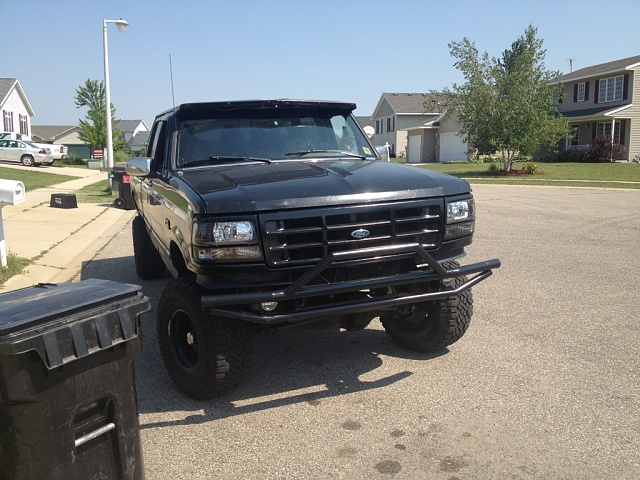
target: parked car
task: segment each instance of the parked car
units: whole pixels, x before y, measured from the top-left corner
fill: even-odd
[[[0,161],[19,162],[26,166],[52,165],[53,161],[50,151],[49,152],[44,148],[28,141],[14,140],[0,140]]]
[[[51,154],[53,160],[57,160],[66,159],[68,156],[68,150],[67,146],[59,144],[50,144],[30,142],[37,146],[46,150]]]

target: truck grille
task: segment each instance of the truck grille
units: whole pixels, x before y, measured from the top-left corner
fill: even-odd
[[[418,243],[427,249],[436,249],[441,240],[442,218],[442,203],[435,199],[409,202],[358,206],[311,210],[302,210],[259,215],[265,248],[267,264],[273,267],[290,266],[315,263],[332,253],[364,248],[413,243]]]

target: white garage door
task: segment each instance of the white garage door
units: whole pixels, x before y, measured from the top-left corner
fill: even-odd
[[[408,163],[421,163],[421,135],[412,135],[408,137]]]
[[[444,133],[440,135],[440,151],[439,162],[445,162],[459,160],[468,160],[467,151],[467,144],[463,141],[461,137],[457,136],[456,133]]]

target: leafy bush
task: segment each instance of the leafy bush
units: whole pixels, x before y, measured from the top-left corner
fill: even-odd
[[[472,163],[476,163],[480,164],[485,163],[497,163],[502,162],[502,159],[498,157],[490,155],[478,155],[469,160],[471,164]]]
[[[499,164],[494,162],[495,163],[491,163],[488,168],[488,172],[491,174],[496,174],[501,170],[499,166]]]
[[[602,135],[597,137],[592,141],[591,146],[586,155],[585,161],[594,163],[601,162],[609,162],[613,159],[620,158],[625,152],[624,146],[619,144],[612,144],[612,139],[611,135]]]
[[[118,151],[114,153],[114,163],[126,163],[130,156],[129,154],[123,151]]]
[[[537,173],[538,169],[538,165],[532,162],[526,162],[523,169],[524,169],[526,173],[534,175]]]
[[[84,165],[85,163],[86,162],[75,153],[71,152],[67,157],[61,160],[62,163],[68,165]]]
[[[532,156],[530,155],[526,155],[518,154],[513,156],[513,162],[528,162],[532,160]]]
[[[564,163],[580,163],[586,161],[586,157],[587,151],[571,150],[565,150],[555,154],[555,159],[549,161],[553,162]]]

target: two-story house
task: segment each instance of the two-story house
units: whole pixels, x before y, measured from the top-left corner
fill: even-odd
[[[14,132],[19,134],[26,138],[31,138],[31,122],[30,117],[36,116],[19,81],[15,78],[0,78],[0,111],[2,115],[2,125],[0,131],[7,132]]]
[[[429,93],[383,93],[374,111],[372,118],[375,124],[374,146],[380,146],[388,143],[392,154],[406,157],[408,163],[442,162],[468,159],[468,149],[466,144],[458,134],[459,130],[455,115],[446,116],[446,105],[441,105],[436,97]]]
[[[430,120],[434,115],[426,112],[424,104],[427,93],[383,93],[380,98],[374,111],[372,117],[374,123],[375,133],[373,140],[375,146],[382,146],[388,143],[390,147],[390,154],[398,156],[405,156],[407,148],[407,133],[404,129]]]
[[[624,145],[625,151],[622,160],[630,160],[640,154],[640,56],[627,58],[584,68],[559,77],[550,83],[555,84],[560,83],[564,85],[564,95],[557,107],[558,111],[567,118],[572,129],[572,136],[567,139],[561,147],[567,150],[587,150],[594,139],[601,135],[612,135],[612,143]]]

